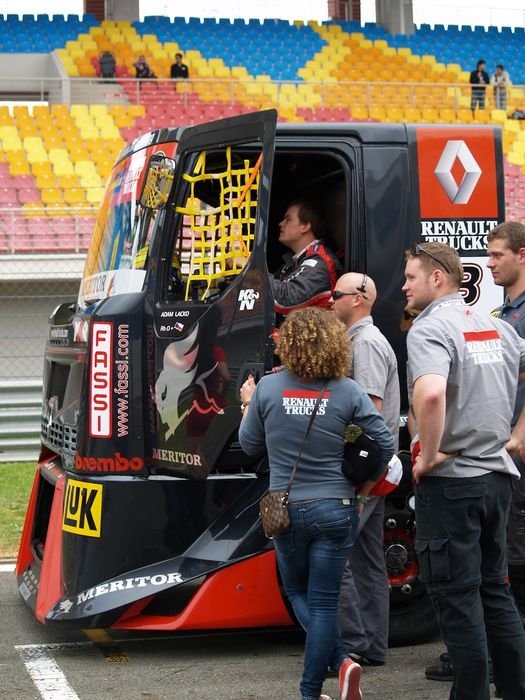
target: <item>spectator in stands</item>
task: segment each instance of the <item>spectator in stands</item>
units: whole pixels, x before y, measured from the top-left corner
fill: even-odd
[[[136,79],[152,79],[157,78],[147,63],[144,55],[140,55],[139,58],[133,65],[136,71]]]
[[[189,79],[189,70],[187,65],[182,62],[182,58],[183,58],[181,53],[175,53],[175,63],[172,64],[170,70],[170,77],[173,79]]]
[[[481,59],[477,62],[476,69],[470,73],[469,83],[473,86],[471,92],[471,108],[473,116],[474,116],[476,105],[478,105],[480,109],[484,109],[485,105],[486,87],[489,83],[489,77],[484,69],[486,64],[485,60]]]
[[[109,51],[103,51],[100,55],[99,59],[100,73],[102,78],[115,78],[116,61],[114,55]]]
[[[503,64],[497,64],[495,72],[491,78],[490,83],[493,87],[496,108],[506,110],[507,104],[507,89],[511,84],[509,73],[504,68]]]

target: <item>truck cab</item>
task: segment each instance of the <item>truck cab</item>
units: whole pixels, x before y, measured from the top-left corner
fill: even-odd
[[[485,266],[487,232],[504,219],[501,133],[495,127],[362,123],[278,124],[276,111],[270,110],[187,128],[177,127],[146,133],[123,150],[109,179],[96,221],[77,300],[60,304],[51,317],[46,349],[40,459],[26,517],[16,572],[21,595],[41,623],[72,626],[175,630],[289,626],[296,624],[281,588],[272,544],[261,529],[257,504],[268,486],[266,456],[247,457],[238,445],[237,432],[241,418],[239,388],[250,373],[260,378],[275,365],[273,334],[279,323],[269,279],[281,266],[284,249],[278,241],[278,225],[289,202],[300,197],[317,202],[327,223],[326,240],[346,270],[367,273],[379,288],[373,319],[396,350],[402,389],[405,385],[404,252],[417,242],[443,241],[458,249],[464,261],[464,300],[488,311],[502,301]],[[402,424],[402,455],[407,472],[399,489],[389,496],[385,521],[385,552],[392,588],[391,641],[418,641],[436,631],[430,604],[418,579],[414,546],[415,521],[409,503],[411,483],[406,430]]]

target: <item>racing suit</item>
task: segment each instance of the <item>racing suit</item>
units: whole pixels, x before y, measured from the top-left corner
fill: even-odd
[[[342,271],[340,264],[333,252],[326,247],[321,241],[315,240],[291,259],[274,277],[269,277],[275,302],[275,309],[277,313],[285,315],[298,308],[309,306],[317,306],[329,309],[331,294],[337,279]]]

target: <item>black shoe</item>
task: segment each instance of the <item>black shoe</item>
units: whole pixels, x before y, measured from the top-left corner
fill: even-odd
[[[442,681],[454,681],[454,673],[448,652],[443,652],[439,657],[439,663],[435,665],[430,666],[425,669],[425,675],[427,679]],[[492,662],[489,658],[489,682],[494,683]]]
[[[372,659],[368,657],[360,656],[362,655],[355,653],[351,652],[347,655],[361,666],[370,666],[377,667],[385,665],[385,660],[380,660]]]
[[[454,673],[450,661],[448,652],[443,652],[439,657],[439,663],[429,666],[425,670],[425,677],[431,680],[446,681],[454,681]]]

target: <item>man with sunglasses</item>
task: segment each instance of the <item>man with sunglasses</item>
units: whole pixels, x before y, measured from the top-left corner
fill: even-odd
[[[378,666],[385,664],[388,645],[389,600],[390,594],[383,545],[385,503],[382,497],[370,496],[360,515],[359,535],[350,555],[343,577],[339,602],[338,620],[342,638],[349,655],[361,665]],[[400,410],[400,391],[396,356],[389,342],[374,324],[371,313],[377,294],[374,281],[365,274],[350,272],[339,278],[332,294],[332,308],[337,316],[345,325],[351,341],[352,378],[367,392],[378,411],[382,414],[393,437],[396,453],[398,449]]]
[[[331,293],[342,270],[339,262],[334,254],[321,240],[324,226],[319,210],[312,203],[305,199],[299,199],[289,203],[283,219],[279,224],[279,242],[286,246],[292,252],[288,256],[285,264],[274,277],[269,277],[275,302],[275,309],[278,314],[286,315],[295,309],[310,306],[318,306],[322,308],[329,308]]]
[[[479,314],[465,304],[459,291],[464,274],[458,252],[443,243],[426,243],[414,246],[406,255],[404,290],[409,310],[420,312],[408,333],[408,387],[420,441],[420,452],[413,465],[417,527],[416,542],[421,580],[425,583],[433,603],[454,674],[450,700],[489,700],[489,646],[497,685],[506,700],[525,699],[525,634],[507,582],[506,529],[513,479],[520,475],[507,450],[518,450],[525,441],[525,411],[511,433],[510,427],[519,373],[525,371],[525,343],[509,325],[499,319]]]

